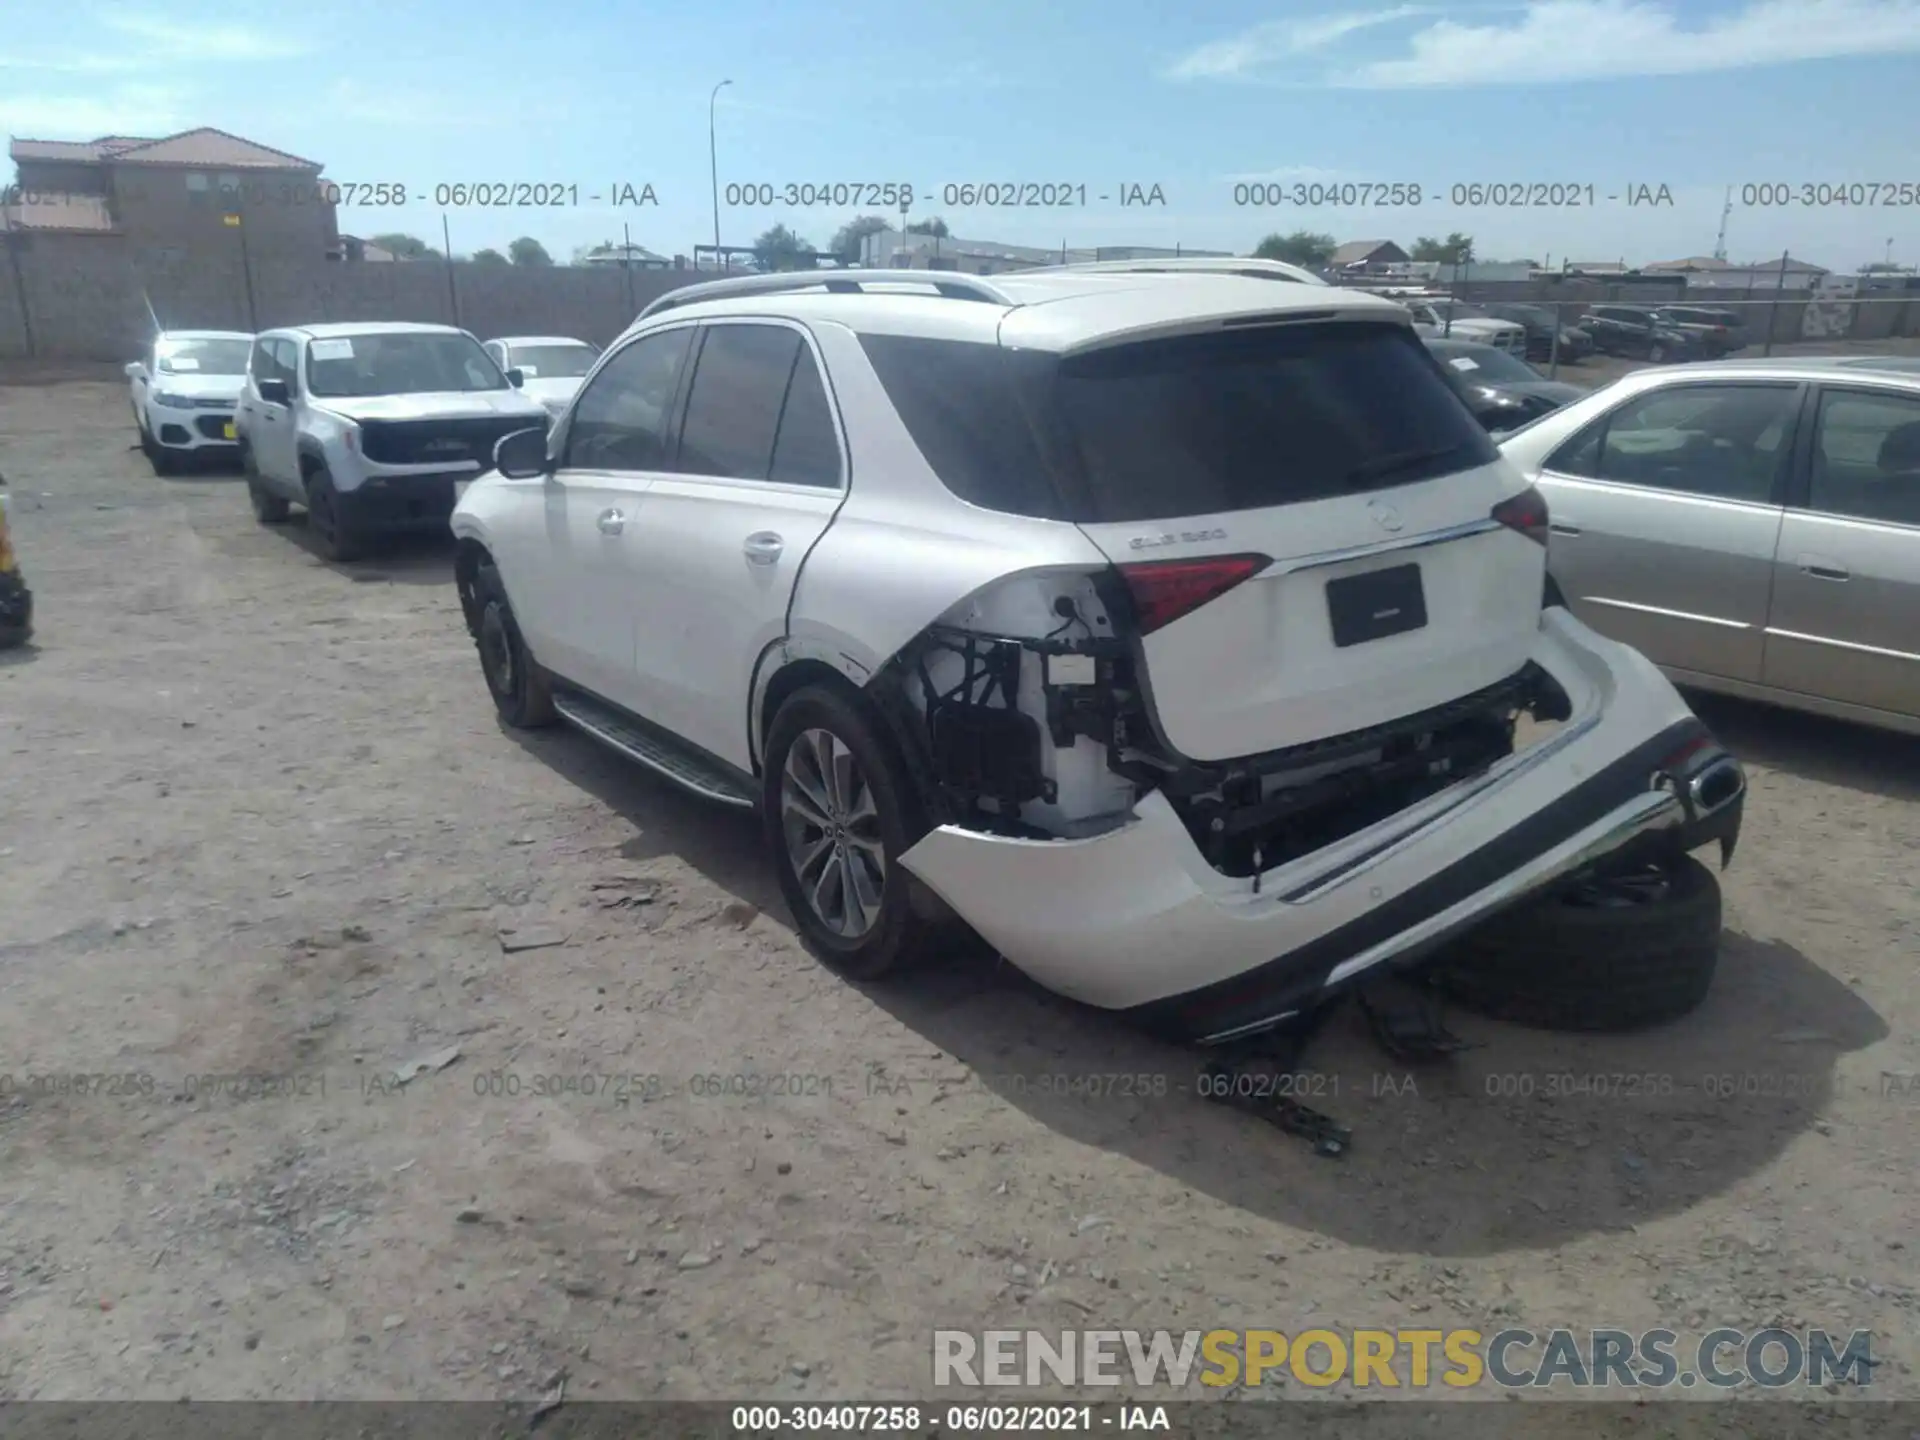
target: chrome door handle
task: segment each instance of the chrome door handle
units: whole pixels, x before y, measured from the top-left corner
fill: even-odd
[[[609,509],[602,512],[597,519],[597,527],[602,534],[615,535],[621,533],[624,527],[624,516],[619,509]]]
[[[1802,572],[1821,579],[1844,582],[1850,579],[1850,571],[1826,557],[1814,555],[1799,555],[1795,562]]]
[[[743,551],[750,563],[771,564],[778,560],[784,549],[783,537],[773,532],[757,532],[747,538],[743,545]]]

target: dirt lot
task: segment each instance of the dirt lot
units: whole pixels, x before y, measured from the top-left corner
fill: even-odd
[[[564,1370],[573,1398],[915,1396],[929,1385],[929,1327],[1624,1325],[1871,1328],[1878,1395],[1912,1397],[1920,1202],[1912,1175],[1919,1104],[1882,1078],[1919,1070],[1920,744],[1752,707],[1701,703],[1752,769],[1747,837],[1727,880],[1723,971],[1706,1006],[1683,1023],[1626,1039],[1547,1036],[1452,1013],[1451,1024],[1481,1047],[1417,1074],[1386,1061],[1345,1013],[1309,1052],[1325,1107],[1354,1125],[1355,1150],[1342,1162],[1194,1098],[1194,1061],[1042,995],[991,965],[957,962],[871,993],[835,980],[797,947],[747,820],[702,808],[567,731],[515,736],[496,725],[437,544],[338,569],[314,559],[300,526],[260,528],[232,475],[155,479],[137,454],[121,385],[75,382],[0,387],[0,466],[14,491],[16,539],[39,605],[38,647],[0,660],[0,1151],[0,1398],[496,1397],[540,1394]],[[1049,1076],[1165,1076],[1164,1097],[1055,1094]],[[283,1076],[272,1095],[188,1087],[189,1076]],[[66,1096],[29,1088],[28,1075],[136,1077]],[[793,1076],[792,1094],[731,1094],[727,1076]],[[1648,1077],[1576,1090],[1555,1076]]]

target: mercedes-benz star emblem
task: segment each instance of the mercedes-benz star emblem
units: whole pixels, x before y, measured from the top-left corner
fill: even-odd
[[[1402,518],[1396,507],[1377,501],[1370,503],[1368,508],[1375,521],[1380,527],[1389,532],[1398,532],[1402,527]]]

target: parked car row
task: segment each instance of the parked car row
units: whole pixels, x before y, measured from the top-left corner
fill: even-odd
[[[1913,548],[1920,520],[1920,378],[1852,360],[1789,368],[1740,361],[1640,372],[1590,396],[1545,380],[1511,349],[1429,334],[1404,303],[1312,283],[1287,266],[1189,260],[1057,267],[1002,276],[859,271],[737,278],[669,291],[591,359],[539,336],[481,343],[447,326],[293,326],[252,337],[233,421],[258,518],[276,524],[300,503],[331,558],[350,558],[376,526],[452,526],[458,599],[498,716],[514,728],[564,722],[709,801],[760,811],[774,869],[803,941],[826,962],[860,978],[891,972],[957,919],[1047,987],[1194,1041],[1226,1045],[1284,1026],[1385,971],[1454,956],[1511,912],[1535,916],[1574,893],[1686,914],[1684,947],[1501,970],[1549,1011],[1556,985],[1643,1021],[1696,1003],[1713,963],[1699,926],[1712,881],[1686,854],[1738,840],[1744,776],[1672,687],[1674,678],[1893,725],[1920,716]],[[1623,964],[1658,962],[1658,984],[1613,986]],[[538,378],[565,380],[572,393],[535,397]]]
[[[169,473],[198,453],[235,456],[245,470],[255,515],[265,523],[281,523],[295,504],[307,510],[314,534],[332,559],[357,557],[375,532],[443,528],[456,498],[456,485],[491,465],[493,443],[504,433],[547,421],[569,401],[598,352],[587,343],[565,337],[504,337],[482,344],[466,331],[439,325],[349,322],[280,328],[256,335],[211,331],[170,331],[157,335],[146,355],[126,367],[140,445],[158,473]]]

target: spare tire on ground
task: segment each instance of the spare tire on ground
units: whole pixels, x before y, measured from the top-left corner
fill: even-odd
[[[1696,1008],[1707,995],[1717,963],[1722,916],[1719,884],[1711,870],[1689,855],[1582,879],[1494,919],[1455,942],[1434,962],[1432,981],[1461,1004],[1492,1017],[1543,1028],[1574,1031],[1622,1031],[1674,1019]]]

